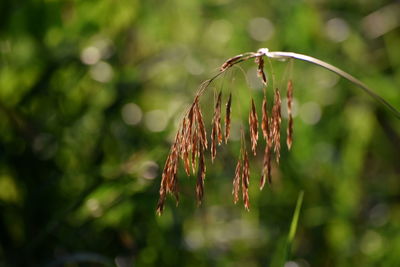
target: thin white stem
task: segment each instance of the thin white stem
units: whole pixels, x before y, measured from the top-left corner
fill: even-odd
[[[277,59],[285,59],[292,58],[301,60],[309,62],[315,64],[333,72],[342,77],[357,85],[364,91],[373,98],[378,101],[385,106],[400,120],[400,112],[380,96],[375,93],[375,92],[362,82],[353,76],[346,72],[330,64],[315,58],[306,55],[290,52],[269,52],[267,48],[263,48],[259,50],[257,54],[262,54],[270,58]]]

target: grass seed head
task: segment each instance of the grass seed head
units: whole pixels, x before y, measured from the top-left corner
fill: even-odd
[[[278,89],[276,87],[274,99],[274,104],[272,114],[272,119],[273,123],[272,128],[272,138],[274,145],[274,150],[277,163],[279,163],[280,155],[280,136],[281,116],[281,102],[280,93]]]
[[[226,145],[230,136],[230,132],[231,118],[231,109],[232,95],[230,92],[229,97],[226,106],[225,129],[225,143]]]
[[[163,212],[167,193],[174,195],[177,205],[179,201],[178,172],[179,159],[182,160],[185,172],[189,176],[191,168],[194,175],[197,172],[195,193],[198,205],[202,203],[204,196],[204,183],[206,174],[205,153],[208,148],[207,134],[203,116],[200,105],[200,98],[205,90],[218,75],[201,84],[192,104],[183,118],[180,124],[163,169],[158,201],[156,211],[159,215]],[[271,170],[272,152],[274,151],[277,163],[279,163],[280,155],[281,100],[280,92],[277,88],[274,92],[274,101],[270,117],[269,115],[265,90],[261,110],[261,125],[262,135],[266,143],[263,158],[263,163],[260,184],[260,190],[265,186],[266,180],[271,185]],[[238,202],[240,189],[242,192],[242,198],[245,209],[249,210],[250,206],[249,191],[250,169],[249,157],[246,147],[245,133],[242,127],[240,136],[241,144],[239,158],[235,169],[232,192],[234,204]],[[222,144],[224,138],[226,144],[230,137],[231,121],[232,92],[230,93],[226,104],[225,117],[225,128],[223,133],[221,125],[222,92],[218,92],[211,124],[211,142],[210,149],[212,162],[216,157],[216,147]],[[240,62],[254,57],[258,66],[257,72],[264,85],[267,86],[267,77],[264,71],[264,54],[256,53],[247,53],[228,59],[220,68],[221,73]],[[255,103],[252,97],[248,118],[249,124],[249,136],[252,154],[256,155],[258,140],[258,117]],[[287,143],[289,150],[292,144],[293,126],[292,110],[293,92],[292,81],[289,79],[287,89],[287,101],[288,116]]]
[[[256,150],[258,139],[258,119],[256,110],[253,98],[251,101],[251,109],[249,115],[249,123],[250,133],[251,147],[254,155],[256,155]]]

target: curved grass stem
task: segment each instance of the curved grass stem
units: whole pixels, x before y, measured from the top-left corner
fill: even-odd
[[[365,92],[373,98],[382,104],[387,108],[400,120],[400,113],[397,109],[387,102],[387,101],[377,94],[370,88],[365,84],[353,76],[346,72],[328,63],[310,56],[305,55],[291,52],[279,52],[281,51],[273,52],[269,52],[268,49],[260,49],[258,52],[270,58],[277,59],[287,59],[292,58],[312,63],[333,72],[355,84],[359,87]]]

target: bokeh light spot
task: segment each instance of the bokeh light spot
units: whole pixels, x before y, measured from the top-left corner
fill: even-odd
[[[207,37],[213,42],[217,42],[221,44],[225,44],[226,43],[231,39],[232,35],[232,27],[231,23],[226,20],[216,20],[211,23],[211,24],[207,32]]]
[[[185,60],[185,66],[188,72],[194,75],[199,75],[203,73],[204,72],[204,68],[197,60],[192,57],[187,57]]]
[[[112,67],[108,63],[101,61],[91,67],[90,74],[93,79],[99,82],[104,83],[108,82],[112,79],[113,75],[113,71]]]
[[[303,121],[307,124],[313,125],[317,123],[320,120],[322,112],[321,109],[320,105],[314,102],[308,102],[304,104],[303,104],[300,109],[300,116]]]
[[[141,108],[137,105],[133,103],[128,103],[123,106],[121,110],[121,115],[124,122],[129,125],[136,125],[140,123],[142,119],[142,112]]]
[[[374,231],[367,231],[361,240],[360,249],[364,254],[372,254],[376,252],[382,248],[383,242],[381,235]]]
[[[141,171],[141,176],[146,179],[151,180],[152,180],[156,177],[158,173],[159,167],[157,163],[153,161],[145,161],[142,166]]]
[[[348,25],[346,21],[340,18],[333,18],[328,21],[325,26],[326,30],[327,37],[331,40],[335,42],[342,42],[348,38],[350,33]]]
[[[295,261],[289,261],[285,263],[284,267],[299,267],[299,263],[298,265]]]
[[[274,32],[275,31],[274,26],[269,20],[265,18],[259,17],[260,18],[255,18],[250,21],[248,27],[248,31],[250,35],[254,40],[261,41],[265,41],[269,40],[273,36]]]
[[[165,111],[159,110],[152,110],[154,111],[147,112],[145,115],[145,124],[148,129],[153,132],[160,132],[164,130],[166,128],[167,124],[167,117],[165,113]]]
[[[287,102],[287,98],[286,97],[282,99],[281,106],[281,114],[283,118],[288,118]],[[299,104],[296,98],[293,98],[292,103],[292,116],[293,118],[297,117],[299,108]]]
[[[101,56],[101,54],[98,48],[93,46],[89,46],[91,47],[85,47],[87,48],[83,49],[80,56],[81,60],[84,64],[91,65],[95,64],[100,60]]]
[[[99,217],[103,215],[103,211],[98,200],[93,198],[91,198],[87,200],[86,205],[89,211],[93,217]]]

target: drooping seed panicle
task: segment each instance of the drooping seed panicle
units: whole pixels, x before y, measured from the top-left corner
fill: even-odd
[[[220,68],[221,73],[223,71],[224,71],[232,66],[243,57],[242,53],[241,55],[233,56],[235,57],[230,58],[224,62]]]
[[[255,53],[251,52],[238,55],[228,59],[221,65],[219,73],[212,78],[207,80],[200,85],[192,103],[180,122],[177,133],[166,160],[162,174],[156,211],[160,216],[163,211],[168,193],[174,195],[177,206],[179,202],[179,190],[178,173],[179,159],[183,161],[183,168],[188,176],[197,174],[195,193],[198,205],[202,203],[204,196],[204,183],[206,175],[206,168],[205,159],[208,146],[207,134],[200,103],[200,98],[211,82],[231,67],[243,61],[254,58],[257,65],[257,74],[265,87],[261,110],[262,115],[260,125],[265,145],[260,183],[260,191],[267,183],[272,184],[271,164],[274,153],[277,164],[280,160],[281,100],[279,89],[275,87],[272,110],[268,111],[267,95],[268,79],[264,70],[264,56],[274,55],[265,49]],[[250,174],[250,160],[246,146],[245,133],[242,126],[240,138],[241,143],[239,156],[234,174],[232,194],[235,205],[239,200],[241,192],[245,210],[250,210],[249,190]],[[230,93],[226,103],[225,118],[225,128],[223,132],[221,125],[222,93],[221,90],[216,97],[211,124],[210,149],[212,163],[216,159],[217,151],[217,146],[222,144],[224,139],[226,145],[231,134],[231,119],[232,93]],[[258,117],[255,102],[252,97],[248,116],[249,126],[250,152],[256,156],[258,141]],[[290,151],[293,141],[293,117],[292,113],[293,103],[293,82],[289,80],[287,86],[287,102],[288,120],[286,144]]]
[[[267,102],[266,96],[264,95],[262,106],[262,121],[261,125],[263,136],[266,141],[268,141],[269,133],[269,126],[268,119]]]
[[[264,72],[264,60],[262,56],[259,56],[255,57],[255,62],[256,62],[258,66],[257,69],[257,73],[258,77],[260,77],[264,86],[267,86],[267,80],[266,76]]]
[[[216,156],[216,150],[217,142],[219,146],[222,142],[222,138],[221,119],[221,92],[219,92],[216,104],[214,111],[214,114],[212,122],[211,144],[211,154],[212,162],[213,162]]]
[[[226,105],[225,128],[225,143],[226,145],[230,136],[230,132],[231,118],[231,109],[232,95],[230,92],[229,97]]]
[[[281,116],[281,102],[280,93],[278,89],[279,88],[276,88],[274,96],[274,104],[272,112],[272,138],[274,145],[274,150],[275,154],[276,162],[279,163],[280,155],[280,136]]]
[[[250,171],[248,154],[246,150],[244,150],[243,166],[242,175],[242,193],[244,206],[247,211],[249,211],[250,206],[249,195],[249,185]]]
[[[254,101],[252,98],[251,105],[251,109],[249,115],[249,121],[250,133],[251,147],[254,155],[256,155],[256,150],[258,139],[258,119],[256,110],[254,102]]]
[[[199,136],[201,140],[201,143],[204,149],[207,149],[208,145],[206,131],[204,124],[202,113],[200,107],[198,100],[195,103],[195,108],[194,110],[196,114],[196,118],[198,126],[199,132]]]
[[[234,204],[236,204],[238,202],[239,198],[240,182],[241,174],[241,170],[242,164],[240,154],[235,170],[235,174],[233,182],[233,188],[232,192],[234,199]]]
[[[206,168],[204,158],[204,153],[202,149],[200,149],[199,162],[198,173],[197,177],[196,190],[196,196],[198,205],[200,205],[202,202],[204,194],[204,183],[206,172]]]

